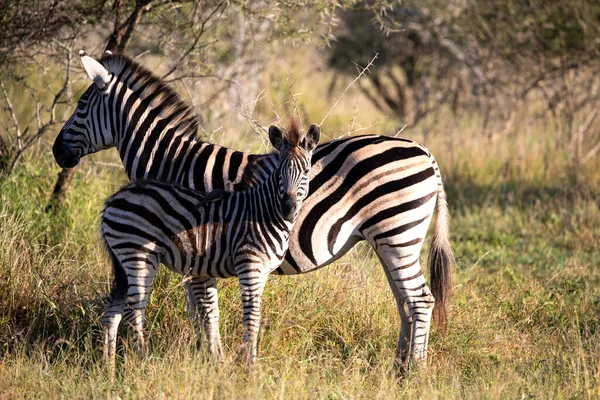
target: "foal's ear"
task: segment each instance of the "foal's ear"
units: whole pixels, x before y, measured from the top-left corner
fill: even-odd
[[[282,132],[277,126],[273,125],[272,124],[269,128],[269,139],[274,148],[278,150],[279,151],[281,151],[283,146],[284,140],[282,133]]]
[[[310,151],[314,150],[318,144],[320,139],[320,130],[319,126],[315,124],[311,124],[306,134],[305,139],[305,145],[306,149]]]

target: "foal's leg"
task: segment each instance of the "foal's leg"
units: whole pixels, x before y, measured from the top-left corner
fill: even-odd
[[[216,277],[202,278],[195,276],[191,278],[189,291],[193,294],[192,298],[196,305],[198,313],[199,321],[202,325],[208,342],[210,356],[219,362],[223,361],[223,353],[219,329],[219,319],[218,296]]]
[[[256,361],[257,353],[257,346],[258,334],[260,326],[260,312],[261,300],[265,285],[268,278],[268,273],[262,272],[260,265],[254,264],[245,264],[236,267],[240,287],[243,310],[244,342],[248,364],[252,364]]]
[[[104,348],[104,361],[108,364],[111,376],[111,380],[114,375],[115,369],[115,363],[116,343],[118,328],[123,315],[123,311],[126,303],[126,298],[128,287],[128,282],[126,273],[120,262],[114,253],[109,249],[108,251],[112,262],[115,275],[113,279],[113,285],[110,293],[106,300],[103,315],[103,321],[105,333]]]
[[[124,263],[125,270],[127,271],[129,284],[125,309],[124,314],[125,319],[134,328],[139,344],[139,350],[141,357],[146,357],[147,349],[143,332],[143,328],[145,319],[145,310],[147,303],[151,285],[159,264],[157,259],[150,254],[145,257],[138,256],[129,261],[126,259]]]

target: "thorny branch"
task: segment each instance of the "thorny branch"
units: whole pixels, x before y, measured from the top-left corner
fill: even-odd
[[[339,97],[335,101],[319,124],[320,127],[328,117],[339,102],[344,96],[351,86],[361,78],[369,69],[373,65],[374,61],[378,58],[378,53],[376,53],[373,58],[369,61],[368,65],[362,69],[358,75],[345,89]]]
[[[208,23],[218,12],[221,16],[225,10],[226,2],[220,2],[209,14],[209,15],[201,21],[200,27],[197,34],[195,35],[194,40],[187,50],[183,54],[170,70],[161,77],[164,79],[176,71],[184,60],[197,48],[198,43],[200,39],[203,35]],[[208,46],[214,42],[207,44]]]
[[[6,172],[10,174],[26,150],[30,147],[52,126],[62,122],[56,120],[55,112],[58,104],[64,93],[68,91],[70,84],[70,78],[72,59],[72,51],[73,39],[68,46],[56,40],[52,40],[58,45],[64,49],[66,54],[66,66],[65,79],[63,84],[59,91],[55,94],[49,112],[50,116],[47,122],[43,123],[40,113],[42,107],[39,100],[34,94],[30,92],[36,103],[35,115],[27,125],[25,129],[22,131],[15,114],[10,98],[2,81],[0,81],[0,86],[15,128],[17,143],[17,148],[15,153]],[[37,129],[30,135],[28,135],[30,125],[34,118],[37,123]]]

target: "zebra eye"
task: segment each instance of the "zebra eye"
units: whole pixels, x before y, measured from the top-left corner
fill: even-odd
[[[304,170],[304,174],[309,174],[310,170],[310,168],[307,168]]]

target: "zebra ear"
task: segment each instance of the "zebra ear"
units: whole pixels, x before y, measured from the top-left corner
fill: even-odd
[[[320,130],[319,126],[315,124],[311,124],[306,134],[305,139],[305,148],[309,151],[315,150],[314,149],[318,145],[320,138]]]
[[[269,139],[274,148],[278,150],[279,151],[281,151],[284,142],[284,138],[283,137],[282,132],[277,126],[273,125],[272,124],[269,128]]]
[[[111,75],[105,67],[97,61],[91,57],[86,54],[84,50],[80,50],[79,55],[84,68],[90,79],[93,80],[100,89],[104,88],[110,81]]]

